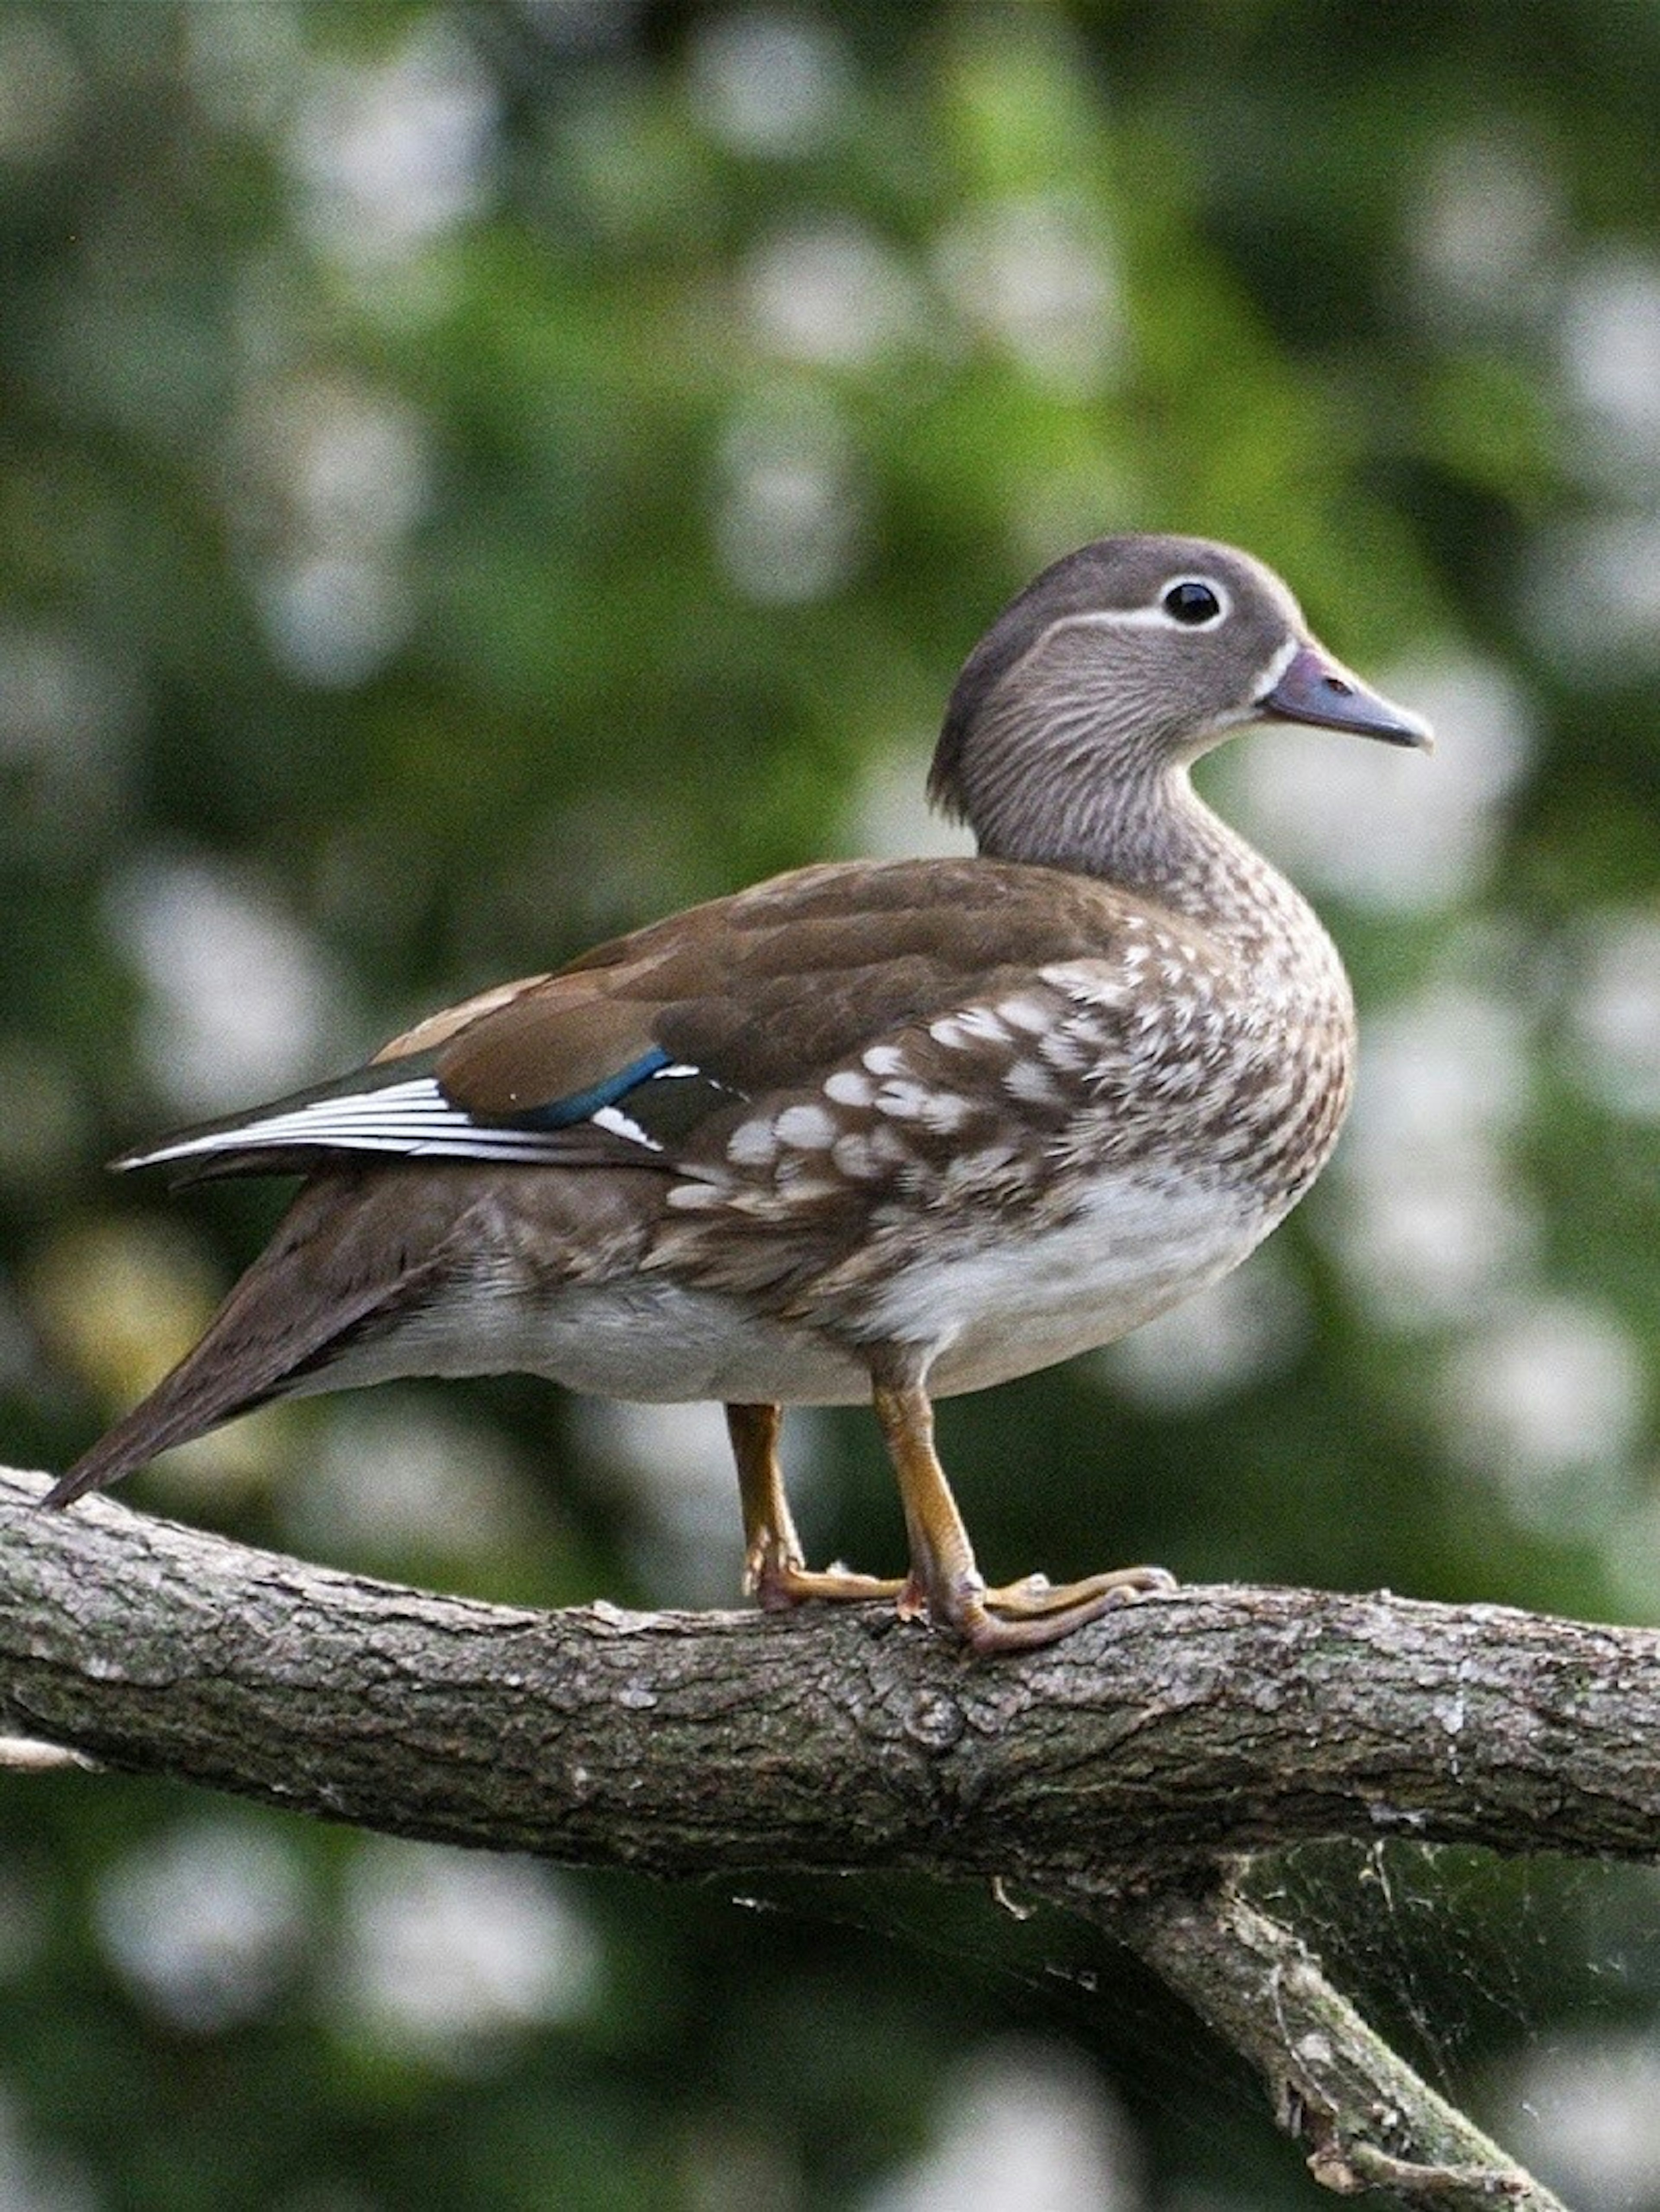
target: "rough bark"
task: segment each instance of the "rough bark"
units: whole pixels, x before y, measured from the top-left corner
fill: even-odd
[[[1054,1649],[1017,1660],[977,1661],[879,1607],[796,1613],[626,1614],[604,1604],[550,1614],[436,1597],[253,1552],[96,1499],[61,1517],[33,1510],[45,1479],[0,1472],[0,1728],[129,1770],[173,1777],[400,1834],[678,1876],[885,1867],[1008,1882],[1094,1918],[1146,1959],[1258,2066],[1282,2124],[1310,2146],[1311,2169],[1334,2189],[1378,2188],[1404,2204],[1553,2202],[1371,2036],[1297,1941],[1236,1894],[1229,1870],[1237,1855],[1317,1838],[1386,1836],[1645,1859],[1660,1849],[1660,1635],[1473,1607],[1272,1589],[1191,1589],[1133,1605]]]

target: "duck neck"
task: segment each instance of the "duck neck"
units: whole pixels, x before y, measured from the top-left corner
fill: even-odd
[[[1116,779],[1109,790],[1095,785],[1069,805],[1052,811],[1040,827],[1024,822],[1017,836],[1004,837],[995,823],[987,823],[981,849],[995,856],[1062,868],[1119,885],[1188,918],[1208,932],[1248,948],[1318,925],[1301,896],[1269,862],[1214,812],[1193,788],[1187,764],[1165,763],[1143,775]]]

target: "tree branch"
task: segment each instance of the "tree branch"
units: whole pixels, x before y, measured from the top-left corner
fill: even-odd
[[[0,1729],[67,1747],[111,1766],[173,1777],[409,1836],[676,1875],[905,1868],[949,1878],[1004,1878],[1097,1919],[1142,1954],[1258,2065],[1283,2123],[1312,2146],[1311,2170],[1334,2188],[1379,2187],[1405,2203],[1552,2203],[1365,2031],[1292,1936],[1245,1905],[1225,1880],[1230,1855],[1321,1838],[1383,1836],[1650,1859],[1660,1838],[1660,1635],[1473,1607],[1292,1590],[1192,1589],[1139,1603],[1044,1652],[987,1663],[874,1609],[632,1616],[605,1605],[548,1614],[435,1597],[252,1551],[95,1499],[62,1517],[33,1511],[45,1479],[0,1472]]]
[[[1254,1907],[1224,1881],[1208,1893],[1191,1896],[1170,1887],[1143,1899],[1070,1900],[1124,1942],[1253,2064],[1265,2084],[1280,2126],[1311,2146],[1307,2165],[1316,2180],[1341,2195],[1377,2190],[1419,2212],[1490,2212],[1496,2202],[1529,2212],[1563,2212],[1558,2200],[1403,2062],[1329,1983],[1298,1936]]]

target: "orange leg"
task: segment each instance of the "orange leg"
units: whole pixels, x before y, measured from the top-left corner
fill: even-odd
[[[909,1538],[912,1571],[899,1601],[902,1613],[926,1611],[936,1624],[951,1627],[978,1653],[1030,1650],[1052,1644],[1100,1617],[1108,1608],[1143,1594],[1174,1588],[1173,1577],[1158,1567],[1138,1566],[1104,1572],[1068,1585],[1052,1587],[1039,1575],[1003,1588],[988,1589],[979,1575],[967,1532],[934,1449],[932,1405],[924,1387],[915,1382],[891,1383],[878,1379],[873,1389],[875,1408],[897,1474]]]
[[[931,1401],[919,1382],[873,1382],[873,1404],[897,1475],[908,1532],[912,1568],[903,1581],[860,1575],[839,1567],[819,1572],[807,1569],[782,1482],[777,1449],[782,1415],[775,1404],[728,1404],[725,1411],[739,1478],[746,1543],[745,1586],[767,1610],[781,1610],[810,1600],[865,1601],[892,1597],[903,1619],[927,1617],[983,1653],[1040,1649],[1092,1622],[1116,1605],[1175,1586],[1167,1571],[1149,1565],[1110,1571],[1066,1585],[1052,1586],[1039,1574],[1002,1588],[987,1589],[979,1573],[967,1532],[935,1450]]]
[[[904,1587],[897,1579],[879,1579],[836,1568],[818,1572],[808,1570],[785,1492],[778,1455],[781,1410],[775,1404],[727,1404],[725,1411],[739,1476],[745,1535],[745,1589],[767,1610],[782,1610],[810,1599],[867,1601],[899,1595]]]

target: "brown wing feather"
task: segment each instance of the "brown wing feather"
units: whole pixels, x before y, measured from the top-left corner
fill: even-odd
[[[471,1114],[508,1117],[589,1092],[651,1051],[656,1041],[650,1028],[654,1008],[611,997],[592,977],[560,977],[536,981],[458,1032],[439,1051],[433,1069],[447,1097]]]
[[[1056,871],[967,860],[888,864],[847,863],[804,869],[668,919],[598,948],[566,969],[469,1003],[480,1009],[446,1032],[435,1064],[445,1092],[459,1106],[482,1115],[511,1114],[581,1093],[658,1047],[746,1097],[799,1084],[891,1031],[930,1018],[983,993],[988,983],[1055,961],[1101,954],[1134,900],[1110,887]],[[429,1048],[442,1016],[410,1033],[408,1049]]]

